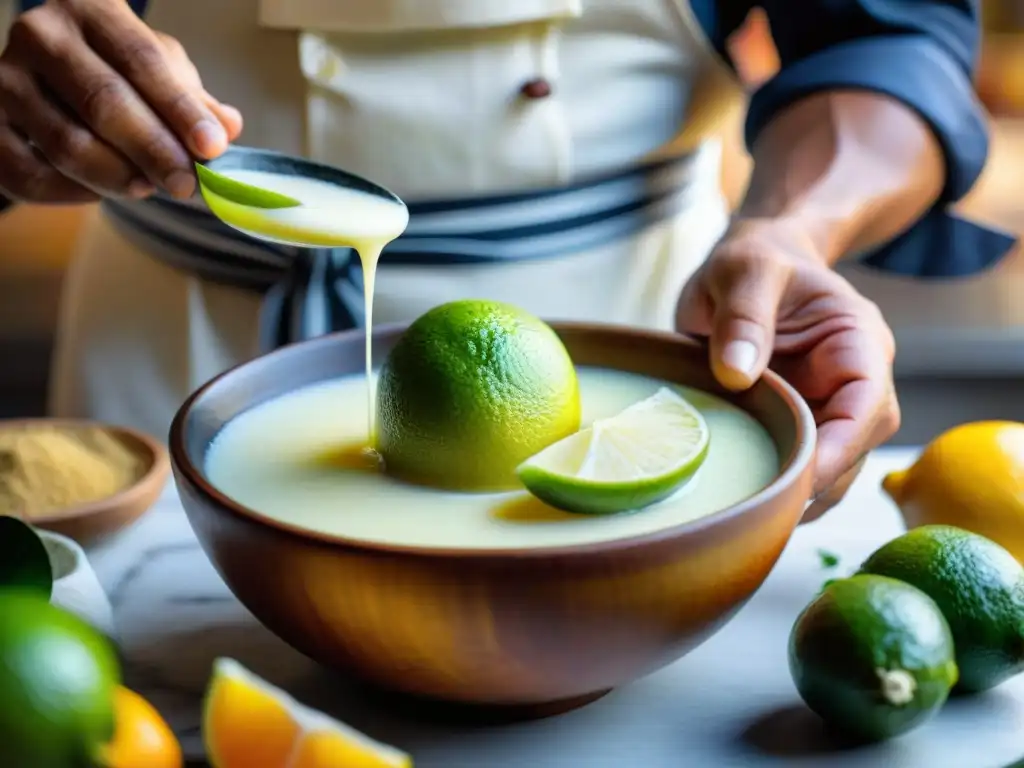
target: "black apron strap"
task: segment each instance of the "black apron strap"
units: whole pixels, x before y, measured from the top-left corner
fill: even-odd
[[[707,193],[686,181],[694,166],[683,156],[636,166],[614,174],[532,192],[409,203],[410,221],[407,231],[384,250],[380,264],[438,267],[559,258],[632,236],[686,208],[690,195]],[[184,202],[157,195],[145,201],[106,199],[102,209],[119,232],[143,251],[173,267],[207,280],[263,293],[265,298],[260,322],[261,350],[267,350],[327,333],[363,326],[364,316],[361,263],[349,248],[308,249],[263,242],[238,232],[216,220],[199,197]]]

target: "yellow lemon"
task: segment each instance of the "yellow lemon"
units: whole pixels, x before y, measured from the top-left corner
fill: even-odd
[[[528,458],[579,429],[581,413],[578,381],[573,363],[557,334],[541,320],[514,306],[493,301],[465,300],[444,304],[429,311],[414,322],[390,352],[380,371],[377,404],[377,448],[389,473],[404,480],[433,487],[470,491],[501,490],[519,487],[515,469]]]
[[[913,465],[906,470],[891,473],[883,480],[883,487],[900,509],[908,528],[934,524],[951,525],[982,535],[1000,544],[1024,563],[1024,423],[991,421],[965,424],[949,430],[932,441]]]

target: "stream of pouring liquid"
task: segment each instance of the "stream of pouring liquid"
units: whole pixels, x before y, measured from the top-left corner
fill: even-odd
[[[368,446],[375,460],[380,460],[376,453],[375,397],[372,379],[372,338],[375,279],[381,253],[386,245],[401,235],[408,224],[408,209],[402,203],[320,180],[256,170],[224,171],[225,175],[247,184],[281,193],[302,201],[302,206],[280,209],[257,209],[237,204],[203,193],[209,207],[225,223],[257,239],[301,247],[348,247],[356,251],[361,261],[364,294],[365,362],[368,415]]]
[[[365,368],[368,414],[368,449],[374,452],[373,457],[379,461],[380,457],[376,452],[376,444],[375,399],[372,375],[372,350],[373,304],[375,285],[375,278],[381,253],[386,243],[376,242],[366,242],[351,246],[357,253],[360,259],[363,277],[364,297],[365,359]]]

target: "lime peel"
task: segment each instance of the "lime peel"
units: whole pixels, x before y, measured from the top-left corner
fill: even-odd
[[[505,491],[519,489],[516,469],[533,454],[579,430],[581,415],[578,378],[572,359],[556,332],[540,319],[515,306],[496,301],[469,299],[438,305],[414,321],[388,353],[377,379],[377,449],[389,475],[405,482],[454,491]]]
[[[549,446],[521,464],[516,473],[528,490],[543,501],[562,510],[582,514],[610,514],[641,509],[664,499],[676,492],[699,468],[706,456],[710,441],[708,426],[701,413],[672,388],[663,387],[652,396],[631,406],[615,416],[595,421],[592,425]]]
[[[890,704],[894,706],[905,706],[913,702],[917,686],[916,680],[909,672],[900,669],[888,670],[879,668],[875,671],[879,678],[883,698]]]
[[[281,209],[301,206],[302,202],[294,198],[245,183],[216,172],[201,164],[196,163],[197,176],[204,193],[211,193],[233,203],[251,208],[270,209]]]

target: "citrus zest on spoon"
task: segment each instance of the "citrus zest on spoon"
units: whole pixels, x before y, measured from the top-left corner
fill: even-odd
[[[285,195],[248,184],[218,173],[196,162],[196,169],[199,182],[204,193],[211,193],[233,203],[253,208],[268,209],[294,208],[302,205],[301,201]]]
[[[517,470],[519,478],[530,492],[552,506],[574,513],[600,515],[639,509],[667,498],[682,486],[699,468],[707,455],[710,438],[708,426],[700,412],[674,390],[663,386],[657,393],[612,417],[595,421],[592,425],[554,443],[525,461]]]

